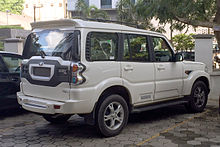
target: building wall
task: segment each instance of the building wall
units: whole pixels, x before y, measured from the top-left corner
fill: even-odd
[[[31,17],[34,18],[34,6],[38,7],[35,9],[36,19],[38,21],[51,20],[65,18],[66,14],[66,0],[55,0],[57,1],[51,0],[25,0],[23,14]]]
[[[75,9],[76,11],[75,6],[78,0],[67,0],[67,10],[70,11],[75,11]],[[89,6],[95,5],[93,6],[95,6],[99,9],[101,9],[101,0],[88,0],[89,2]],[[119,0],[112,0],[112,9],[115,9]]]
[[[0,25],[19,25],[23,27],[24,29],[29,30],[31,29],[30,23],[33,22],[33,18],[31,17],[26,16],[22,15],[18,15],[9,13],[8,14],[5,12],[0,12]]]

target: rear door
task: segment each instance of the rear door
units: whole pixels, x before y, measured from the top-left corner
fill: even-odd
[[[183,67],[182,62],[172,62],[174,55],[173,51],[166,40],[164,38],[158,37],[154,37],[152,36],[150,40],[151,40],[152,48],[154,53],[154,57],[155,77],[156,86],[155,91],[155,100],[156,100],[179,97],[180,96],[182,92],[183,80],[183,74],[182,76],[183,71]]]
[[[151,57],[149,51],[149,49],[148,36],[133,34],[125,34],[124,37],[124,45],[123,58],[121,64],[121,69],[123,81],[123,83],[129,90],[130,91],[133,103],[138,105],[153,100],[154,90],[155,86],[154,81],[155,77],[154,76],[155,74],[154,65],[151,61]]]

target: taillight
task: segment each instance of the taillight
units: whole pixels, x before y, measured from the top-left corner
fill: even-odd
[[[83,64],[79,63],[72,63],[71,68],[72,68],[72,72],[71,83],[76,84],[74,85],[78,85],[84,83],[86,81],[85,76],[84,78],[82,74],[83,72],[84,70],[85,72],[85,66]]]

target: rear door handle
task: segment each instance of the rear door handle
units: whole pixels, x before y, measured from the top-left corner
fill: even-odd
[[[128,71],[133,71],[134,68],[131,66],[127,66],[123,68],[125,69],[123,70]]]
[[[165,70],[165,67],[163,65],[159,65],[157,68],[159,71],[164,70]]]

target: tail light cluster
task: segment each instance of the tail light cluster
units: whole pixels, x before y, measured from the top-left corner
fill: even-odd
[[[86,81],[85,77],[83,77],[82,73],[84,72],[86,68],[83,64],[79,63],[72,63],[71,67],[72,69],[72,75],[71,79],[72,77],[71,82],[72,83],[76,85],[78,85],[84,83]]]

